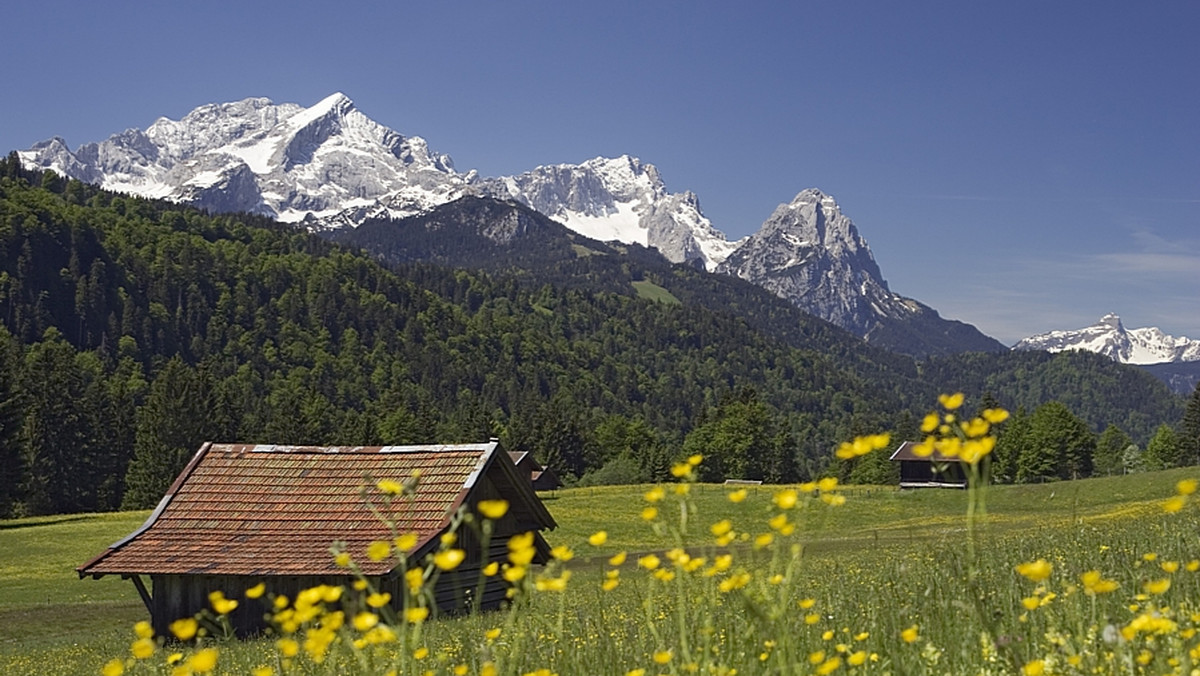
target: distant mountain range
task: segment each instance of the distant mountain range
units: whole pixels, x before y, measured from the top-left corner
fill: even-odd
[[[1013,350],[1042,350],[1053,352],[1072,350],[1084,350],[1104,355],[1118,362],[1143,366],[1168,383],[1176,392],[1190,393],[1200,380],[1200,340],[1170,336],[1155,327],[1126,329],[1117,314],[1107,314],[1095,324],[1081,329],[1053,331],[1025,338],[1013,346]]]
[[[214,211],[258,213],[333,236],[366,223],[428,215],[437,207],[470,195],[524,204],[591,239],[651,247],[671,262],[740,277],[773,292],[798,307],[885,348],[920,357],[968,351],[1002,351],[1006,347],[967,324],[943,319],[931,308],[890,291],[866,243],[832,197],[814,189],[801,191],[790,203],[779,206],[756,234],[733,243],[703,215],[696,194],[668,192],[657,168],[630,156],[592,159],[581,164],[544,166],[516,176],[490,178],[456,170],[449,156],[432,152],[421,137],[402,135],[369,119],[339,92],[308,108],[261,98],[201,106],[177,121],[161,118],[145,130],[132,129],[72,151],[62,138],[49,139],[19,154],[25,168],[46,169],[112,190],[188,203]],[[536,248],[536,237],[523,245]]]

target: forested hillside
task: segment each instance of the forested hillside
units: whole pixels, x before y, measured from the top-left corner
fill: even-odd
[[[569,477],[599,472],[645,479],[661,478],[693,429],[755,424],[755,444],[740,446],[730,464],[759,479],[790,481],[826,471],[831,446],[853,434],[894,427],[919,416],[938,390],[989,384],[970,361],[922,377],[913,362],[843,341],[843,333],[817,326],[789,336],[785,323],[691,302],[664,303],[581,284],[530,283],[528,277],[417,264],[389,269],[365,256],[256,216],[208,214],[178,205],[116,195],[50,174],[24,172],[12,155],[0,163],[0,439],[0,515],[145,507],[155,503],[184,462],[206,440],[306,444],[364,444],[462,441],[499,436],[509,449],[528,449]],[[1180,402],[1152,388],[1130,409],[1155,423],[1177,419]],[[1131,420],[1122,398],[1100,398],[1106,419]],[[1060,397],[1057,381],[1037,396]],[[671,275],[703,274],[682,268]]]

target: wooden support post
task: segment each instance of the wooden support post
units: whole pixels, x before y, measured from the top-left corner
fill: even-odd
[[[138,574],[135,574],[128,576],[133,582],[148,612],[153,619],[153,608],[152,599],[144,583]]]

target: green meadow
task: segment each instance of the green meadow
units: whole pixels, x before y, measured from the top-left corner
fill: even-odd
[[[384,617],[392,635],[370,641],[344,617],[332,643],[312,653],[306,638],[334,624],[328,613],[293,634],[302,649],[290,656],[275,637],[243,642],[206,637],[198,647],[160,644],[146,660],[130,657],[134,623],[146,616],[132,583],[113,578],[79,580],[73,569],[141,525],[147,511],[0,521],[0,674],[98,674],[116,658],[125,673],[204,673],[205,663],[188,661],[196,648],[217,647],[215,673],[582,674],[935,673],[944,674],[1190,674],[1200,655],[1196,633],[1200,620],[1200,514],[1192,501],[1173,514],[1162,509],[1181,481],[1198,476],[1195,467],[1170,471],[1035,485],[989,487],[981,497],[987,511],[967,527],[967,491],[837,487],[845,503],[835,506],[800,491],[792,505],[785,486],[664,485],[660,500],[651,486],[570,489],[542,495],[560,527],[546,535],[564,559],[521,580],[511,610],[415,623]],[[738,488],[746,491],[741,502],[728,499]],[[1018,572],[1018,564],[1044,563]]]

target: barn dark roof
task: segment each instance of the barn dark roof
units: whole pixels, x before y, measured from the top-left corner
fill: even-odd
[[[141,528],[77,570],[81,576],[112,574],[318,575],[344,575],[346,571],[337,567],[329,550],[333,541],[342,541],[365,575],[389,573],[396,561],[373,562],[363,554],[372,541],[392,539],[392,531],[370,511],[360,491],[366,485],[381,503],[373,482],[380,479],[404,480],[419,469],[420,481],[414,498],[396,498],[389,509],[400,533],[417,533],[418,543],[411,553],[419,556],[436,546],[437,537],[447,528],[453,515],[485,472],[503,477],[511,512],[532,529],[554,528],[555,522],[530,487],[495,441],[483,444],[367,447],[315,447],[229,444],[207,444],[200,449]]]
[[[925,456],[920,456],[914,453],[914,449],[919,445],[917,442],[905,441],[892,455],[889,460],[896,461],[939,462],[962,462],[962,458],[956,457],[946,456],[935,449],[931,455]]]

